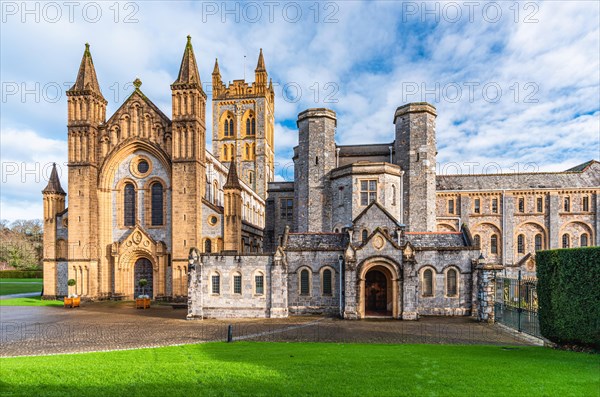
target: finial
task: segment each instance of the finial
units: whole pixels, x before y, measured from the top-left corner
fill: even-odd
[[[141,80],[138,78],[136,78],[133,82],[133,84],[136,90],[140,90],[139,89],[142,84]]]
[[[89,50],[90,44],[86,42],[85,44],[86,50]]]
[[[191,35],[187,35],[187,44],[188,46],[191,45]]]

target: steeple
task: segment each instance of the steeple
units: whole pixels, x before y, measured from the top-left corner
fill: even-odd
[[[90,91],[93,93],[98,95],[103,98],[99,86],[90,50],[90,46],[87,42],[85,45],[85,50],[80,65],[75,83],[69,90],[68,92],[74,93],[86,91]]]
[[[220,76],[220,71],[218,62],[218,58],[216,58],[215,61],[215,63],[213,71],[213,76],[216,75]]]
[[[180,85],[201,85],[201,82],[193,49],[191,42],[191,37],[189,34],[187,37],[187,42],[183,56],[178,77],[177,79],[173,84],[173,86]]]
[[[51,173],[48,183],[46,187],[42,192],[44,194],[53,194],[66,195],[66,192],[62,189],[58,175],[56,165],[56,163],[53,163],[53,167]]]
[[[223,185],[223,189],[236,189],[241,190],[241,186],[239,182],[239,178],[237,172],[236,162],[235,161],[231,161],[230,165],[226,182],[224,186]]]

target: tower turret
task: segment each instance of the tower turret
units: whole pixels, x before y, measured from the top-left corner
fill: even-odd
[[[66,194],[61,186],[57,171],[56,164],[54,163],[48,183],[46,187],[43,191],[43,206],[44,210],[43,219],[43,230],[44,234],[43,255],[44,287],[45,296],[56,296],[57,292],[56,283],[57,276],[56,271],[57,254],[56,250],[57,244],[57,227],[56,223],[57,215],[65,210],[65,198]]]
[[[67,91],[68,111],[68,174],[69,220],[70,218],[69,231],[70,241],[68,278],[76,279],[77,283],[75,289],[79,294],[96,296],[98,290],[99,258],[101,254],[98,248],[99,221],[98,216],[98,196],[97,188],[99,161],[97,157],[100,125],[105,122],[107,101],[102,96],[89,46],[87,42],[74,85]]]
[[[174,268],[184,268],[187,263],[187,258],[190,247],[201,247],[202,225],[202,207],[200,198],[204,196],[206,174],[205,167],[205,127],[206,95],[203,90],[191,41],[191,36],[187,36],[187,41],[182,59],[178,77],[171,86],[172,94],[172,176],[172,259]],[[187,290],[181,286],[187,285],[186,274],[178,274],[174,273],[173,285],[179,286],[173,290],[173,295],[178,296],[185,295]]]
[[[242,198],[241,194],[242,188],[239,181],[236,164],[232,161],[230,164],[226,183],[223,187],[224,197],[224,251],[231,251],[240,252],[242,247],[241,237],[242,217]]]
[[[403,185],[403,217],[402,221],[406,226],[406,230],[415,232],[436,231],[436,149],[435,122],[437,114],[435,107],[427,103],[411,103],[400,107],[396,110],[394,118],[395,130],[395,143],[396,163],[404,170]]]
[[[214,68],[212,74],[212,88],[213,96],[216,97],[220,95],[223,90],[224,87],[222,82],[218,61],[218,57],[216,60],[215,58],[215,63]]]
[[[260,51],[256,69],[255,70],[255,84],[257,89],[257,93],[261,93],[265,91],[267,87],[267,73],[264,59],[262,49],[261,47]]]
[[[294,155],[294,169],[296,185],[294,192],[295,196],[294,210],[296,214],[298,232],[319,232],[331,230],[331,195],[328,188],[329,172],[336,167],[336,147],[334,138],[337,121],[336,114],[333,110],[322,108],[304,110],[298,115],[299,143]]]

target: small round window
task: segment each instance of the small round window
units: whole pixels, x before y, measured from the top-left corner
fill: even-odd
[[[149,158],[143,155],[139,155],[132,159],[130,166],[130,170],[133,175],[138,178],[143,178],[149,175],[152,170],[152,164]]]
[[[139,161],[137,165],[137,169],[140,174],[144,174],[148,172],[150,167],[149,166],[149,162],[144,159],[143,159]]]
[[[213,215],[209,217],[208,220],[211,225],[215,225],[218,221],[218,218],[215,216]]]

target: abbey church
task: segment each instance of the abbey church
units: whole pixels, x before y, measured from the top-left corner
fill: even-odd
[[[240,79],[225,85],[216,61],[212,77],[212,151],[206,148],[206,99],[189,35],[178,74],[172,85],[172,118],[167,117],[141,90],[142,82],[136,78],[133,92],[113,115],[106,117],[106,101],[101,92],[89,47],[85,48],[75,83],[68,91],[68,194],[63,190],[55,167],[44,191],[44,298],[52,298],[74,293],[88,299],[132,299],[142,293],[140,278],[149,281],[144,291],[156,300],[187,300],[189,318],[222,317],[284,317],[296,314],[330,314],[352,319],[374,316],[413,320],[422,315],[474,316],[483,310],[480,297],[488,272],[535,277],[535,254],[538,250],[600,245],[600,162],[592,160],[562,172],[473,175],[436,175],[436,108],[428,103],[406,103],[390,115],[389,143],[353,146],[336,144],[337,114],[326,108],[307,109],[298,115],[298,145],[294,150],[294,182],[274,182],[275,94],[261,49],[252,84]],[[68,279],[74,279],[77,285],[68,287]]]

